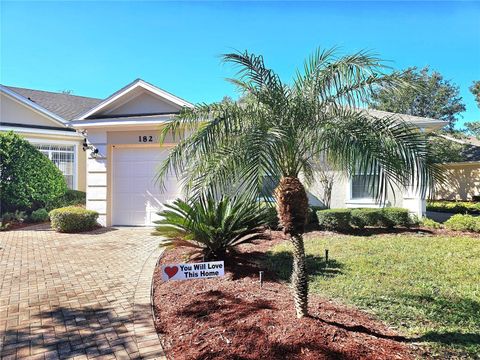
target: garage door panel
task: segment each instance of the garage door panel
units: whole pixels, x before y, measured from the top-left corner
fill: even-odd
[[[170,203],[181,194],[178,181],[174,176],[169,176],[165,181],[165,189],[161,189],[156,182],[156,175],[161,162],[167,156],[167,150],[156,147],[146,148],[130,148],[114,148],[113,155],[113,172],[112,223],[115,225],[141,225],[152,226],[153,222],[159,219],[157,213],[163,209],[162,203]]]

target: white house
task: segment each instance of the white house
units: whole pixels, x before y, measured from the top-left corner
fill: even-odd
[[[169,121],[184,107],[192,107],[190,103],[139,78],[102,101],[90,98],[92,105],[69,120],[66,124],[70,129],[76,129],[77,133],[68,132],[73,136],[78,138],[76,147],[86,137],[87,141],[85,174],[86,178],[87,208],[98,211],[102,225],[129,225],[142,226],[151,225],[157,217],[156,213],[162,208],[162,203],[173,200],[181,194],[178,180],[172,176],[166,181],[165,189],[160,189],[155,180],[156,171],[160,163],[174,144],[172,140],[168,141],[160,147],[158,140],[158,131],[161,124]],[[340,176],[334,183],[331,207],[357,207],[398,206],[407,208],[413,213],[421,215],[425,212],[425,202],[418,193],[411,191],[403,192],[400,188],[393,194],[388,194],[386,204],[379,204],[369,197],[368,189],[362,189],[362,184],[356,177],[350,178]],[[410,116],[398,115],[426,130],[438,128],[445,125],[443,121]],[[308,189],[314,203],[321,190],[317,184]]]

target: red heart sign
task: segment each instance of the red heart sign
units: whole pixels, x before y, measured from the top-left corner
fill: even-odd
[[[172,278],[178,271],[178,267],[176,266],[171,266],[173,267],[167,266],[164,270],[166,274],[167,274],[169,278]]]

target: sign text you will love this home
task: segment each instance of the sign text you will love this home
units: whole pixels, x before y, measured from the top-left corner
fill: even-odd
[[[162,278],[164,281],[173,280],[180,280],[199,279],[206,278],[219,277],[224,276],[224,261],[215,261],[213,262],[208,262],[185,264],[163,265],[162,268]]]

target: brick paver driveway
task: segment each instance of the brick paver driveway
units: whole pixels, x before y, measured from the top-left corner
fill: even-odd
[[[160,253],[159,244],[161,239],[149,235],[150,229],[134,228],[104,229],[82,234],[57,234],[44,225],[7,232],[0,232],[0,352],[2,359],[41,359],[74,358],[117,359],[162,358],[163,354],[158,337],[154,329],[150,299],[151,281],[154,267]]]

